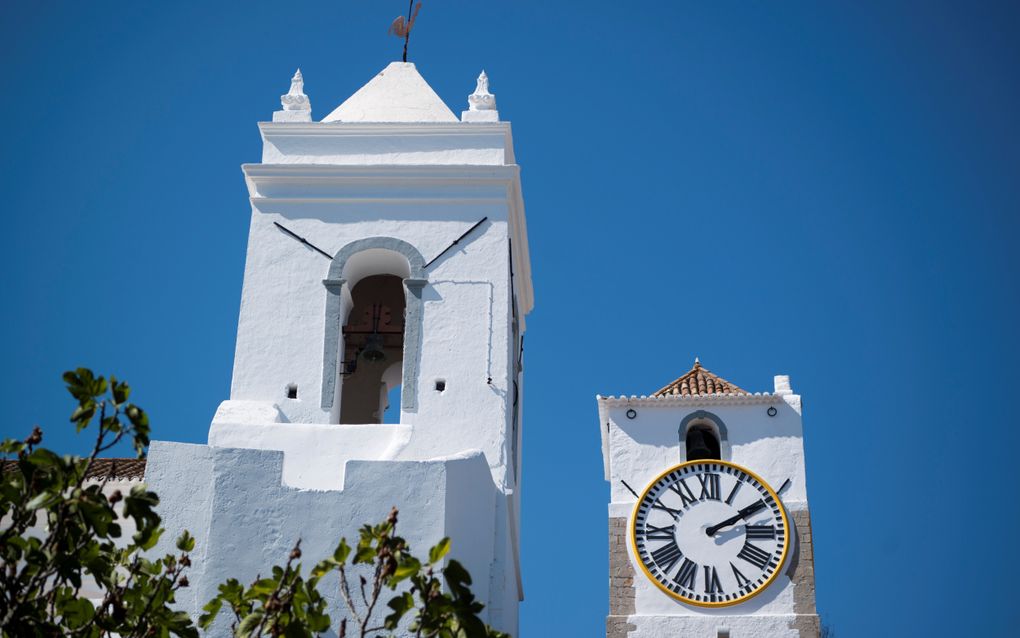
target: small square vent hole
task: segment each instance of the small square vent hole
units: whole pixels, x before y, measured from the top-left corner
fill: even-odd
[[[298,386],[292,383],[286,386],[286,393],[288,399],[298,399]]]
[[[446,381],[442,379],[437,379],[435,382],[435,390],[438,392],[444,392],[446,388]]]

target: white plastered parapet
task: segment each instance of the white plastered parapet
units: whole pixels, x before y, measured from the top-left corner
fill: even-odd
[[[476,543],[468,539],[494,538],[496,528],[508,526],[506,500],[493,484],[485,458],[476,451],[428,461],[347,461],[341,490],[296,489],[283,484],[284,453],[279,451],[229,448],[155,441],[150,448],[145,483],[162,497],[161,514],[167,531],[156,551],[171,550],[175,538],[187,528],[198,540],[188,588],[178,593],[178,602],[194,616],[205,602],[215,596],[218,585],[231,577],[247,583],[272,565],[284,562],[291,548],[300,537],[303,554],[312,560],[331,555],[341,536],[356,540],[360,525],[382,521],[394,506],[401,512],[397,532],[406,538],[415,554],[422,555],[445,535],[455,539],[450,556],[462,562],[472,574],[489,575],[474,582],[473,590],[486,605],[486,621],[505,631],[516,631],[516,574],[513,565],[497,556],[495,543]],[[328,581],[324,586],[333,618],[341,618],[344,609]]]

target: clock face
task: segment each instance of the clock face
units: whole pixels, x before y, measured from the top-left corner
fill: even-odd
[[[710,607],[738,604],[761,592],[777,576],[785,558],[790,541],[786,514],[775,492],[759,477],[738,465],[716,460],[685,462],[663,473],[646,488],[635,507],[631,528],[632,549],[646,575],[664,592],[688,604]]]

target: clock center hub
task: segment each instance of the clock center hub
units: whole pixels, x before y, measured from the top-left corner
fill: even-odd
[[[736,514],[737,510],[721,502],[708,500],[700,502],[678,517],[675,529],[676,544],[688,558],[700,564],[714,564],[735,557],[743,544],[745,535],[743,521],[722,529],[710,536],[705,532],[708,528]]]

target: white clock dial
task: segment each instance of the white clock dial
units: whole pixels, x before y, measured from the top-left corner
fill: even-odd
[[[635,507],[631,525],[632,548],[646,575],[664,592],[686,603],[702,606],[723,606],[737,604],[761,592],[777,576],[785,558],[790,541],[787,516],[777,495],[765,481],[750,471],[731,463],[714,460],[685,462],[665,472],[648,485]]]

